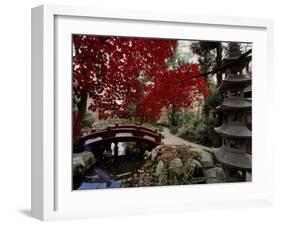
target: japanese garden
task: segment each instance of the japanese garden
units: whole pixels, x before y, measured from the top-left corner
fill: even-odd
[[[252,95],[252,43],[216,41],[158,39],[154,38],[124,37],[72,34],[72,142],[72,190],[79,190],[138,187],[221,183],[240,182],[250,182],[252,173],[252,135],[251,103]]]

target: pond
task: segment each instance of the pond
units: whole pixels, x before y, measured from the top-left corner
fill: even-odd
[[[130,177],[140,168],[143,161],[143,152],[136,148],[135,142],[119,142],[118,145],[118,158],[114,159],[113,157],[109,158],[103,158],[96,162],[96,164],[86,173],[84,177],[74,181],[75,189],[80,190],[98,189],[111,188],[119,188],[124,186],[124,182],[128,187],[128,181],[130,181]],[[114,143],[111,144],[112,156],[114,155]]]

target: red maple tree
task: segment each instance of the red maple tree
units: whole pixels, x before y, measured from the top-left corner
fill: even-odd
[[[176,69],[170,70],[169,69],[157,71],[156,78],[155,82],[150,85],[146,87],[146,94],[139,103],[137,112],[140,118],[146,121],[148,120],[155,121],[159,119],[162,108],[170,109],[174,109],[185,108],[189,107],[195,101],[209,94],[206,84],[206,79],[202,77],[195,78],[192,76],[198,76],[200,73],[199,69],[196,65],[192,64],[190,65],[183,65]]]
[[[78,103],[86,96],[90,97],[92,101],[90,109],[94,111],[98,110],[100,118],[106,118],[110,116],[117,115],[122,117],[129,116],[128,107],[131,102],[138,102],[142,89],[142,85],[139,76],[142,75],[149,79],[153,76],[155,71],[165,67],[165,60],[174,54],[176,44],[176,40],[165,40],[138,38],[108,37],[85,35],[73,35],[73,44],[74,48],[73,55],[73,91]],[[85,102],[83,107],[85,109]]]
[[[133,103],[137,104],[142,97],[143,85],[140,76],[145,76],[146,79],[152,79],[156,71],[165,68],[165,61],[174,54],[176,44],[176,40],[166,40],[138,38],[110,37],[87,35],[73,35],[73,101],[77,108],[73,122],[74,136],[80,136],[79,126],[81,127],[87,104],[88,96],[91,102],[88,110],[98,111],[99,117],[104,119],[111,116],[116,115],[119,117],[130,117],[132,113],[129,106]]]

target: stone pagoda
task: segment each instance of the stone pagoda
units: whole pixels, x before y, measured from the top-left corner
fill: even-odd
[[[248,154],[249,144],[251,144],[251,132],[247,127],[249,116],[251,117],[251,102],[244,97],[244,90],[251,85],[251,79],[249,75],[243,72],[246,65],[239,64],[235,65],[227,69],[220,85],[218,89],[222,94],[224,98],[222,105],[218,106],[216,109],[222,113],[223,122],[220,127],[215,128],[215,130],[222,138],[222,146],[219,148],[214,150],[214,156],[217,162],[221,165],[224,170],[225,178],[225,182],[236,182],[247,181],[246,173],[251,171],[251,155]],[[227,53],[224,59],[224,64],[231,63],[238,59],[241,55],[240,47],[238,43],[229,43],[228,46]]]

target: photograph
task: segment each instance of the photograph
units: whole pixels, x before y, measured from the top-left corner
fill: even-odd
[[[72,115],[72,172],[68,172],[72,178],[72,190],[80,190],[185,185],[202,185],[218,183],[252,182],[252,42],[236,42],[224,40],[215,41],[186,39],[182,40],[144,37],[106,36],[91,34],[72,34]]]

